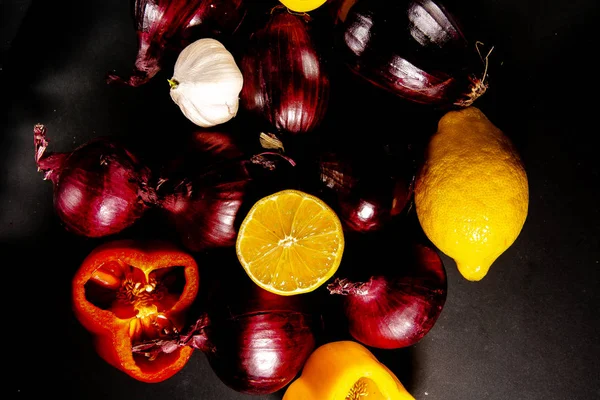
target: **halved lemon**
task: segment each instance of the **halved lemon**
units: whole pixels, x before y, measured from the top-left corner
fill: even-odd
[[[257,201],[252,207],[240,225],[236,242],[236,253],[241,264],[253,282],[267,291],[281,295],[294,295],[313,291],[332,277],[339,267],[344,249],[344,238],[342,225],[336,213],[323,201],[317,197],[301,191],[289,189],[271,194]]]

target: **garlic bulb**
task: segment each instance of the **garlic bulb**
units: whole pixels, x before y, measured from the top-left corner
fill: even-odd
[[[202,38],[186,46],[180,53],[175,63],[173,76],[169,81],[171,98],[179,107],[185,116],[192,122],[201,127],[209,127],[224,123],[233,118],[237,113],[239,105],[239,96],[243,83],[243,76],[232,55],[220,41],[210,38]]]

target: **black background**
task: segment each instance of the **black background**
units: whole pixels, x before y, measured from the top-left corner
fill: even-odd
[[[529,216],[517,241],[499,258],[483,281],[472,283],[460,277],[452,260],[442,255],[448,274],[448,299],[438,322],[423,340],[409,349],[377,353],[418,400],[507,399],[570,400],[600,398],[598,302],[600,247],[597,139],[597,75],[593,61],[597,45],[597,3],[593,0],[551,1],[475,0],[459,2],[463,17],[493,49],[489,91],[475,104],[514,140],[525,162],[530,186]],[[135,89],[105,85],[104,74],[111,69],[126,73],[131,67],[137,49],[130,2],[121,0],[41,1],[2,0],[2,85],[3,103],[0,142],[0,243],[3,261],[3,329],[4,367],[10,372],[1,389],[11,398],[33,398],[43,394],[78,399],[222,399],[281,398],[283,392],[264,397],[243,395],[226,387],[213,373],[204,356],[198,352],[180,373],[162,383],[152,385],[137,382],[105,363],[94,353],[89,336],[70,313],[70,277],[86,254],[101,241],[74,237],[63,229],[52,210],[52,187],[35,169],[32,128],[39,121],[47,125],[52,151],[67,151],[98,135],[115,135],[142,147],[150,156],[175,147],[190,128],[168,96],[168,69],[144,86]],[[403,136],[417,126],[429,129],[431,121],[415,122],[408,113],[397,112],[382,93],[380,101],[356,98],[355,109],[345,116],[356,128]],[[143,222],[123,235],[147,234],[149,222]]]

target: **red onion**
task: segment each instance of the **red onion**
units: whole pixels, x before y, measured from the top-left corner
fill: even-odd
[[[281,389],[294,379],[315,347],[316,339],[322,328],[320,315],[314,312],[307,296],[281,296],[265,291],[247,279],[239,280],[229,277],[211,283],[212,293],[208,295],[208,310],[202,313],[195,324],[185,333],[170,339],[156,340],[135,346],[133,351],[151,356],[159,352],[171,352],[179,346],[189,346],[201,350],[206,356],[215,373],[223,383],[238,392],[256,395],[271,394]]]
[[[414,255],[400,253],[401,260],[395,261],[399,264],[406,258],[410,259],[394,273],[383,275],[376,275],[364,282],[353,282],[347,279],[337,278],[327,286],[330,293],[344,295],[343,306],[350,333],[355,339],[368,346],[385,349],[401,348],[416,344],[431,330],[441,313],[446,300],[447,284],[445,268],[438,254],[432,249],[423,245],[415,245]]]
[[[282,169],[295,163],[291,159],[272,153],[260,153],[249,157],[238,147],[231,135],[214,131],[198,133],[194,136],[195,147],[170,164],[170,170],[164,171],[157,187],[157,203],[179,235],[184,247],[191,251],[197,252],[213,248],[234,246],[239,222],[238,214],[245,204],[250,204],[255,197],[254,192],[273,189],[278,181],[279,167],[283,161],[286,165]]]
[[[107,83],[120,83],[135,87],[145,84],[159,72],[168,58],[175,56],[184,48],[196,39],[203,37],[212,37],[217,38],[233,34],[242,22],[246,12],[245,2],[241,0],[135,0],[134,7],[134,16],[138,38],[138,50],[132,75],[126,78],[113,74],[108,75]]]
[[[237,142],[237,139],[233,135],[226,132],[215,130],[198,130],[191,135],[191,141],[189,150],[193,152],[200,153],[210,154],[213,161],[218,160],[222,160],[234,158],[242,155],[242,151]]]
[[[204,172],[179,181],[173,181],[167,180],[158,187],[159,205],[166,213],[167,217],[178,233],[183,244],[188,250],[196,252],[210,248],[233,246],[237,233],[236,220],[237,214],[245,199],[247,190],[252,178],[248,168],[249,160],[240,160],[211,166]]]
[[[274,7],[265,25],[252,34],[241,56],[240,66],[244,79],[244,83],[240,97],[240,103],[243,109],[274,127],[277,131],[294,135],[312,131],[322,122],[327,109],[330,87],[329,79],[322,59],[313,42],[308,16],[289,13],[284,7]]]
[[[164,155],[161,168],[161,175],[170,177],[170,179],[177,177],[183,178],[193,172],[197,172],[214,164],[237,158],[243,157],[244,151],[241,146],[237,137],[227,130],[211,128],[201,128],[192,132],[182,144],[175,149],[174,153]]]
[[[99,237],[115,234],[132,225],[139,219],[154,201],[154,191],[148,187],[150,172],[148,168],[141,164],[137,157],[121,144],[105,137],[94,139],[68,153],[46,153],[48,142],[46,138],[47,129],[43,124],[37,124],[34,128],[35,159],[39,170],[44,173],[44,179],[52,181],[54,189],[54,203],[55,211],[67,229],[77,234],[90,237]]]
[[[336,37],[341,60],[353,72],[367,81],[412,102],[436,106],[441,108],[470,105],[487,90],[487,57],[478,50],[481,43],[468,41],[457,19],[444,5],[442,0],[346,0],[333,2],[338,8],[338,21],[339,36]]]
[[[325,151],[320,154],[318,161],[320,177],[320,182],[325,186],[324,191],[330,204],[337,212],[346,231],[367,233],[381,230],[405,211],[412,200],[414,168],[408,159],[401,159],[393,155],[365,149],[359,152],[341,151]]]

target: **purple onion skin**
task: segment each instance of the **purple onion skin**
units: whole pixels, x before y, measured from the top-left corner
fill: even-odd
[[[352,72],[374,85],[397,95],[411,102],[444,108],[469,106],[487,90],[485,61],[479,53],[475,43],[470,43],[463,33],[458,21],[444,6],[440,0],[401,0],[397,1],[377,0],[359,0],[351,5],[343,21],[338,21],[340,34],[337,39],[342,60]]]
[[[176,148],[173,153],[166,155],[163,159],[163,163],[160,169],[160,175],[164,178],[182,178],[192,173],[201,172],[210,165],[241,157],[244,155],[242,148],[238,144],[237,138],[230,131],[208,128],[201,128],[192,132],[180,147]]]
[[[81,146],[69,153],[44,153],[47,146],[45,126],[37,125],[34,130],[36,149],[36,160],[39,170],[45,173],[44,178],[52,181],[54,189],[53,194],[55,211],[67,230],[79,235],[90,237],[102,237],[118,233],[134,224],[152,204],[152,194],[148,187],[149,171],[131,152],[121,145],[106,138],[95,139]]]
[[[409,201],[412,197],[412,187],[409,182],[398,178],[394,178],[390,177],[386,182],[381,182],[381,186],[375,188],[370,185],[364,185],[353,191],[350,195],[340,194],[338,198],[341,219],[344,226],[347,230],[354,232],[365,233],[379,231],[385,228],[393,220],[395,216],[399,215],[409,203]]]
[[[237,214],[246,198],[247,191],[252,179],[247,167],[247,162],[243,160],[234,160],[207,167],[205,172],[190,177],[179,182],[174,187],[168,183],[159,190],[158,206],[166,213],[167,217],[178,233],[183,244],[188,250],[196,252],[212,248],[234,246],[237,234]],[[161,191],[167,194],[161,195]]]
[[[294,379],[315,347],[317,336],[322,330],[320,315],[315,312],[315,304],[310,296],[280,296],[269,292],[257,286],[241,273],[240,268],[236,265],[237,271],[232,273],[219,272],[220,277],[210,289],[212,293],[208,297],[208,314],[210,322],[200,336],[201,348],[215,373],[224,384],[239,392],[256,395],[270,394],[278,391]]]
[[[406,210],[412,198],[413,192],[412,178],[414,174],[410,167],[403,165],[404,160],[386,159],[386,155],[349,155],[343,152],[323,152],[319,157],[320,180],[328,192],[332,193],[330,203],[338,213],[346,232],[367,233],[381,231]]]
[[[321,58],[313,43],[308,23],[303,16],[290,13],[286,10],[274,9],[266,24],[252,35],[241,57],[240,68],[244,78],[244,83],[240,96],[240,104],[242,108],[266,122],[280,132],[295,135],[311,132],[319,125],[325,116],[329,99],[330,87],[329,79]]]
[[[393,349],[411,346],[419,342],[433,327],[442,311],[446,300],[447,288],[446,271],[439,256],[433,249],[420,245],[415,248],[415,265],[408,265],[393,276],[373,276],[368,282],[356,283],[345,280],[336,280],[327,287],[331,293],[344,295],[343,306],[350,333],[356,340],[368,346],[384,349]]]
[[[244,0],[136,0],[134,4],[134,14],[135,24],[138,40],[138,49],[133,70],[130,76],[124,77],[114,74],[108,74],[107,83],[117,83],[135,87],[145,84],[157,74],[165,64],[165,60],[176,55],[191,42],[202,37],[210,37],[219,38],[233,34],[242,22],[246,14],[246,8]]]
[[[257,395],[271,394],[281,389],[295,378],[315,346],[315,336],[311,327],[312,321],[311,317],[298,312],[287,311],[249,314],[215,324],[205,330],[208,340],[214,345],[214,349],[205,353],[212,368],[217,375],[226,385],[239,392]]]
[[[157,204],[165,213],[179,235],[183,245],[189,250],[197,252],[210,248],[233,246],[237,233],[234,222],[238,212],[246,196],[246,190],[250,180],[250,175],[243,158],[243,153],[232,134],[225,131],[206,129],[199,129],[191,135],[184,149],[167,162],[161,174],[165,182],[161,183],[157,192]]]

